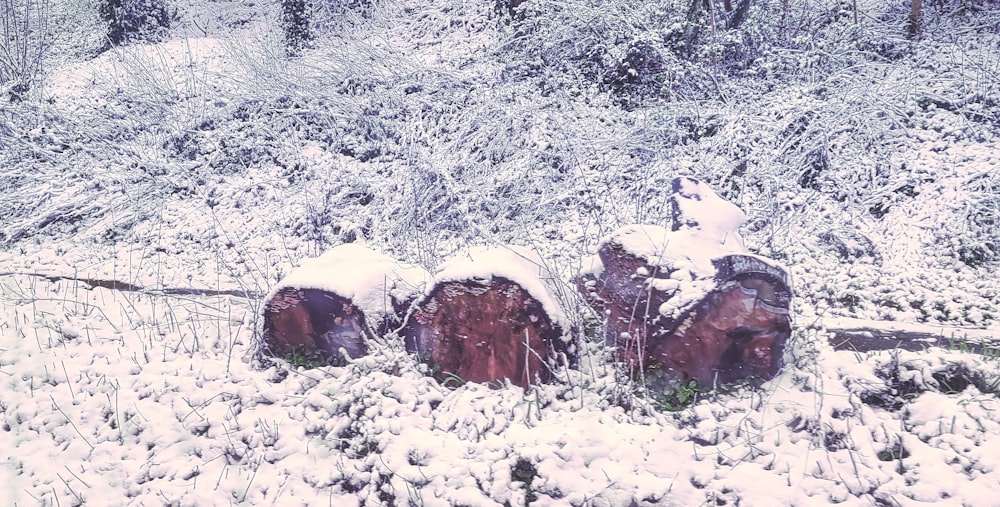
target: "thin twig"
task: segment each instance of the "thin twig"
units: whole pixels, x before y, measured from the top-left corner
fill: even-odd
[[[49,395],[54,407],[65,417],[67,421],[74,429],[77,433],[90,448],[92,450],[94,450],[94,445],[89,442],[72,420],[59,406],[53,396]]]

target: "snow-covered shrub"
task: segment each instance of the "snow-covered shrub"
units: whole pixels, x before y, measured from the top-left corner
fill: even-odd
[[[350,20],[355,15],[365,18],[370,17],[367,10],[372,4],[371,0],[280,0],[280,25],[284,34],[285,50],[287,56],[299,56],[303,50],[315,46],[316,40],[333,31],[335,28],[351,24]]]
[[[49,25],[50,9],[48,0],[0,0],[0,90],[12,101],[21,101],[31,88],[42,71],[43,61],[51,39]]]
[[[744,73],[755,73],[758,59],[773,52],[781,46],[787,30],[782,21],[781,6],[773,2],[754,2],[738,1],[727,11],[730,1],[713,9],[689,9],[685,17],[675,22],[672,45],[679,55],[688,60],[701,63],[706,70],[723,75],[738,75]],[[692,2],[688,4],[693,8],[703,2]]]
[[[814,56],[823,55],[812,43],[825,28],[810,28],[811,32],[801,32],[812,19],[790,19],[794,14],[783,13],[779,2],[739,3],[730,14],[740,18],[731,23],[706,10],[688,13],[691,2],[682,0],[626,2],[618,0],[602,0],[594,2],[542,2],[525,4],[525,18],[513,30],[518,43],[511,46],[529,59],[519,72],[531,76],[546,75],[555,79],[559,73],[584,79],[583,86],[596,84],[617,94],[627,108],[635,108],[652,99],[696,99],[715,98],[726,91],[728,78],[749,77],[760,82],[753,86],[766,87],[774,76],[775,61],[790,57],[799,65],[798,56],[808,47]],[[831,32],[842,31],[841,17],[831,15],[822,25]]]
[[[677,74],[680,65],[668,44],[669,34],[665,37],[663,27],[669,27],[678,14],[672,4],[652,1],[628,2],[608,0],[595,2],[558,1],[554,2],[528,2],[523,5],[524,19],[513,28],[517,43],[510,46],[524,63],[520,69],[512,68],[517,74],[530,77],[544,77],[551,82],[548,86],[562,86],[579,91],[597,85],[613,91],[626,103],[636,105],[646,98],[660,96],[665,74]]]
[[[99,8],[101,18],[107,23],[107,34],[110,44],[116,45],[135,40],[156,40],[162,38],[176,17],[176,11],[170,8],[167,0],[101,0]]]
[[[295,56],[308,46],[315,36],[310,21],[312,2],[305,0],[281,0],[281,24],[285,37],[285,48],[288,55]]]
[[[970,193],[970,197],[965,203],[962,223],[965,227],[951,232],[958,234],[957,252],[959,260],[973,268],[1000,261],[1000,172],[988,170],[968,180],[966,186]]]
[[[666,60],[657,48],[645,41],[637,40],[629,44],[613,69],[607,72],[603,81],[617,94],[621,96],[623,104],[627,107],[641,104],[643,98],[650,96],[656,97],[660,95],[663,84],[663,74],[668,70]]]

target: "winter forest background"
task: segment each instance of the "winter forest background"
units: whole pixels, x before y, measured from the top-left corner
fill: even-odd
[[[163,0],[0,0],[0,503],[7,505],[818,505],[995,505],[1000,475],[1000,352],[990,345],[970,353],[968,335],[1000,341],[1000,5],[991,0],[926,2],[917,20],[905,1],[486,0],[229,1]],[[388,336],[373,355],[341,367],[259,362],[254,354],[264,295],[303,259],[354,240],[430,269],[469,245],[523,244],[539,252],[588,353],[579,368],[561,372],[561,382],[529,389],[437,384]],[[627,223],[668,224],[670,181],[679,175],[698,178],[744,210],[751,221],[740,231],[751,251],[783,262],[794,278],[794,332],[781,376],[762,385],[703,389],[666,406],[620,378],[600,348],[600,319],[581,304],[570,281],[604,236]],[[946,347],[858,354],[829,346],[827,327],[844,319],[945,330],[956,338]]]

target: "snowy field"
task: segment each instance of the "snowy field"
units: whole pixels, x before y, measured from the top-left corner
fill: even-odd
[[[916,325],[1000,342],[1000,15],[997,3],[950,2],[926,8],[922,40],[906,39],[906,5],[859,1],[857,14],[838,2],[754,3],[742,28],[685,31],[686,2],[528,1],[523,22],[496,12],[492,1],[375,0],[317,16],[317,40],[298,57],[285,57],[278,2],[177,1],[177,19],[164,37],[103,51],[95,2],[52,1],[46,66],[26,100],[0,102],[0,505],[279,505],[550,506],[1000,505],[1000,350],[990,346],[973,355],[959,339],[947,348],[860,353],[832,349],[825,323],[849,321],[902,329]],[[584,359],[551,386],[493,388],[434,382],[390,335],[347,367],[264,366],[254,356],[264,298],[292,268],[334,246],[356,240],[432,271],[467,246],[524,245],[537,251],[564,289],[557,297],[567,318],[583,332]],[[678,175],[699,178],[745,211],[750,220],[741,232],[750,250],[787,265],[794,283],[794,331],[782,374],[759,387],[704,388],[691,403],[668,407],[621,379],[599,346],[600,321],[586,310],[569,282],[603,237],[626,223],[669,224],[669,182]],[[636,51],[647,56],[644,66],[627,68]]]

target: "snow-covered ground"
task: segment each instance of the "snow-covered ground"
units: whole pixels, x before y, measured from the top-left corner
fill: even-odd
[[[240,297],[166,296],[88,287],[79,283],[9,275],[3,279],[4,325],[0,328],[3,418],[0,445],[7,450],[0,473],[0,487],[10,505],[316,505],[524,505],[529,494],[533,505],[812,505],[830,503],[853,505],[991,505],[1000,475],[998,361],[955,352],[901,353],[866,356],[831,351],[814,331],[798,331],[787,370],[759,390],[746,388],[706,395],[690,408],[666,413],[616,386],[613,367],[595,359],[580,371],[565,371],[559,385],[492,390],[477,384],[446,388],[419,372],[412,359],[393,346],[347,367],[291,371],[255,370],[244,358],[252,342],[255,308]]]
[[[859,1],[859,21],[835,1],[794,8],[780,25],[780,2],[755,4],[744,30],[702,32],[697,55],[681,47],[683,2],[531,2],[520,26],[496,14],[493,1],[376,0],[327,17],[317,46],[290,60],[282,55],[277,2],[201,1],[176,2],[180,18],[167,40],[100,52],[93,2],[52,2],[58,30],[43,79],[27,102],[0,102],[0,504],[19,505],[819,505],[993,505],[1000,478],[1000,364],[995,350],[850,353],[827,346],[823,319],[854,319],[971,328],[1000,341],[1000,173],[1000,13],[993,4],[926,10],[923,41],[905,39],[905,7]],[[560,372],[561,383],[529,389],[436,385],[391,338],[346,368],[261,367],[253,359],[263,297],[302,260],[360,236],[379,250],[434,271],[445,257],[470,246],[514,243],[535,249],[566,285],[555,295],[569,319],[592,339],[579,369]],[[568,282],[605,236],[626,223],[669,224],[669,182],[676,176],[698,177],[746,212],[746,248],[788,265],[795,284],[795,330],[782,375],[758,388],[743,385],[702,393],[690,407],[663,407],[620,381],[596,343],[598,321],[581,307]],[[641,40],[664,59],[651,82],[620,84],[612,75]]]

